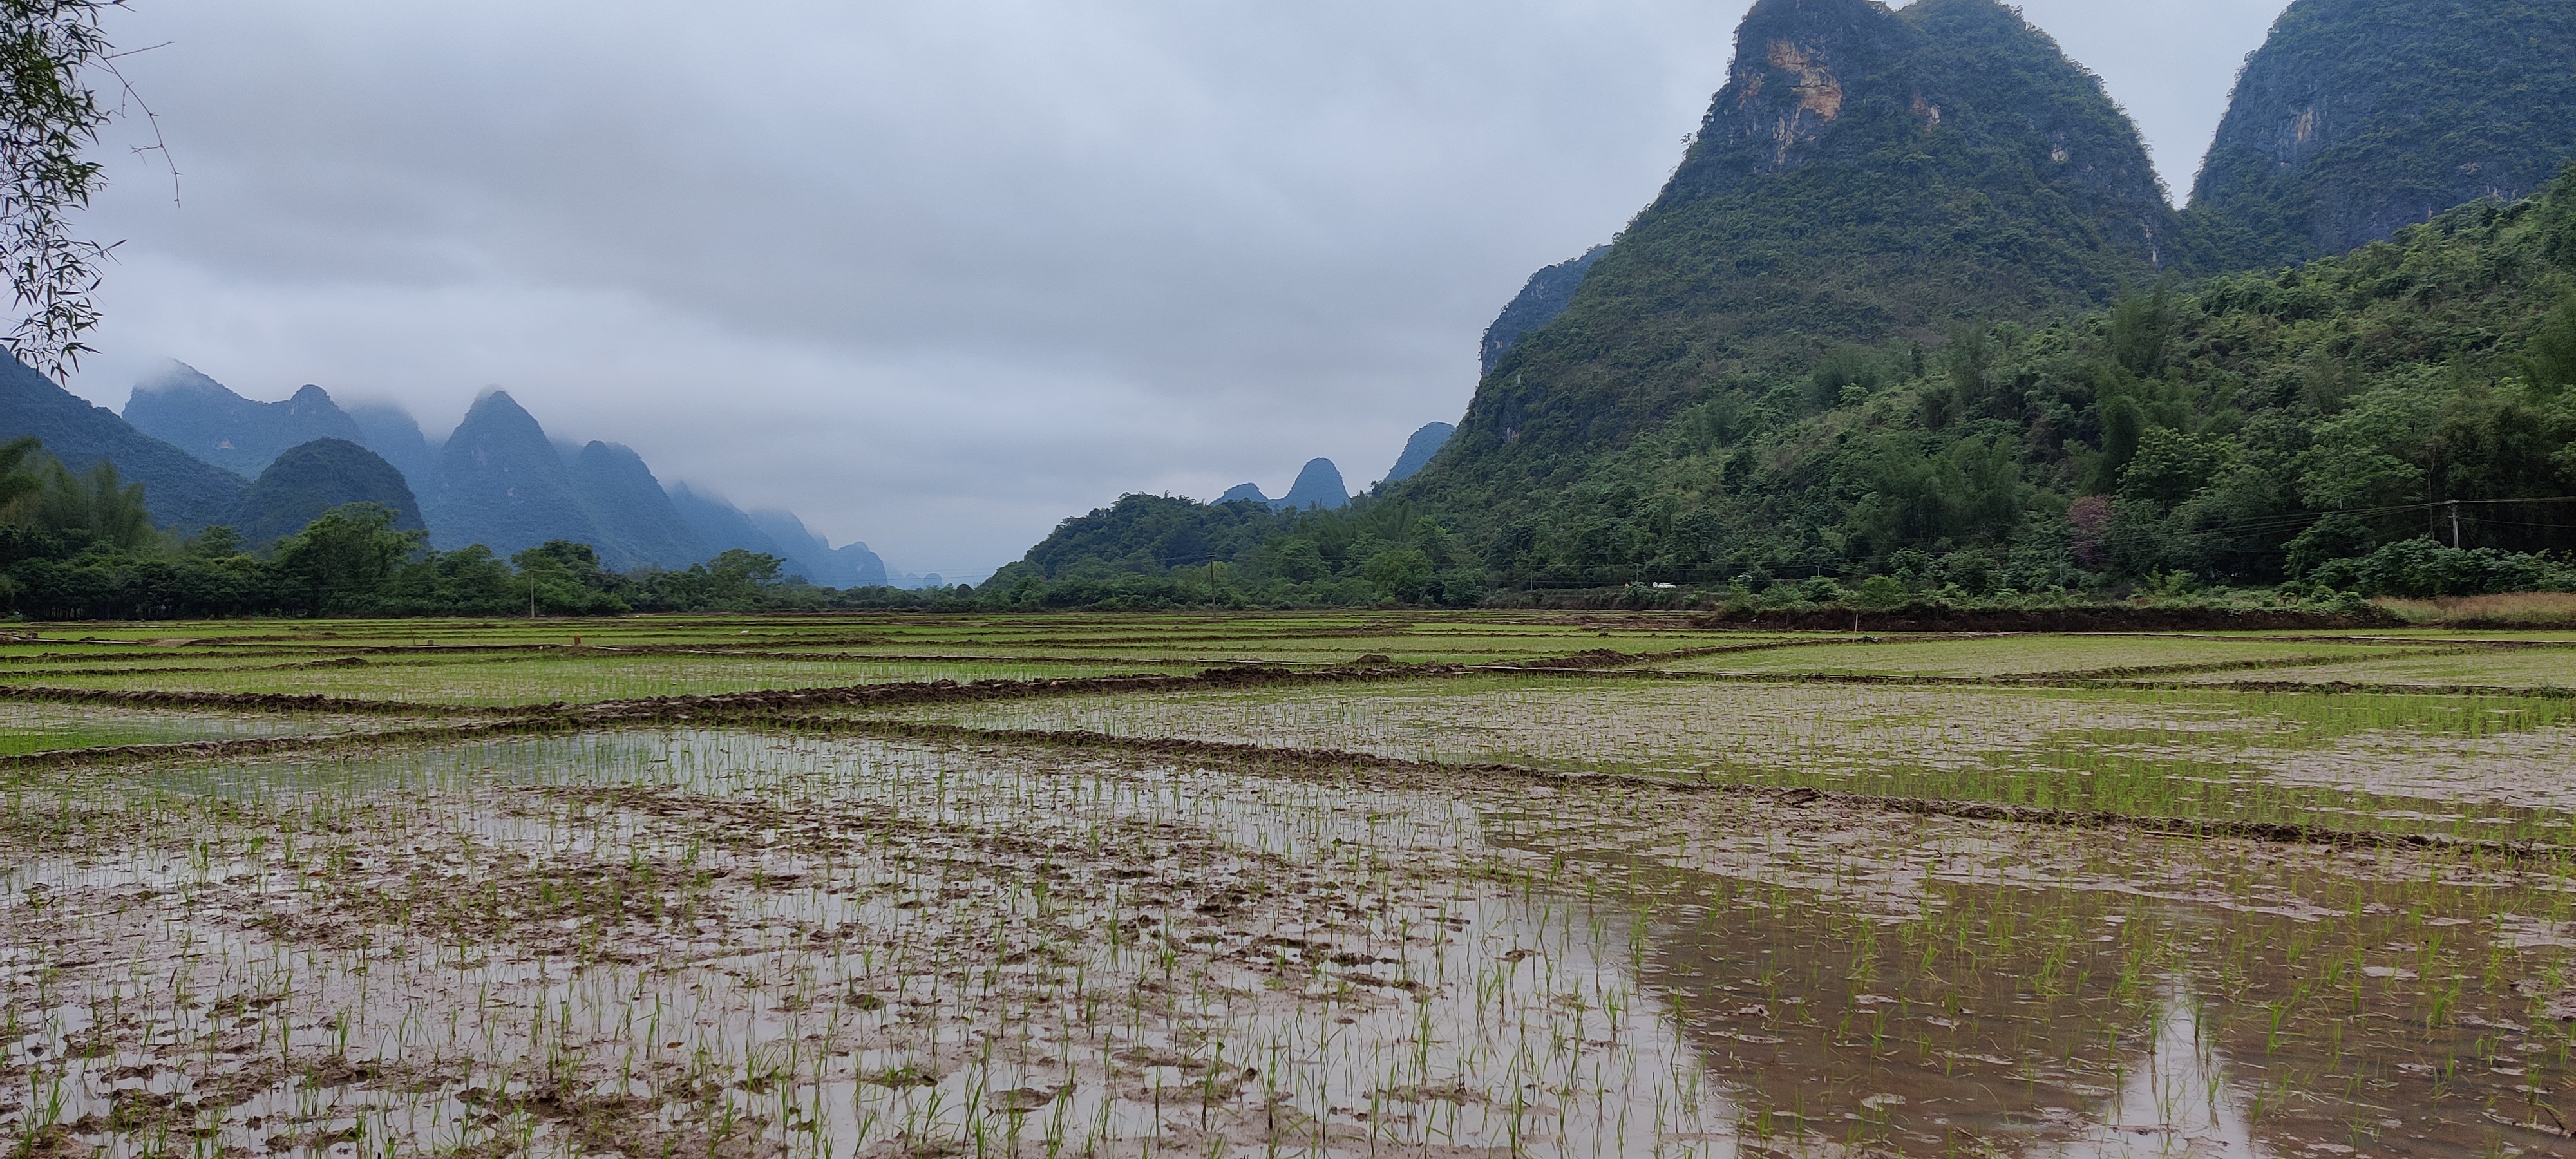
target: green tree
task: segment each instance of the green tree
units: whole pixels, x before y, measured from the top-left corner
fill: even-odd
[[[382,504],[354,503],[331,508],[302,530],[278,542],[273,563],[276,572],[299,587],[308,607],[317,615],[351,614],[376,608],[388,580],[424,543],[427,532],[395,528],[396,512]]]
[[[17,439],[0,445],[0,517],[6,517],[24,500],[40,491],[44,484],[44,475],[40,468],[45,461],[38,438],[30,436]]]
[[[0,182],[0,264],[5,262],[22,318],[5,339],[18,360],[58,380],[90,349],[81,339],[99,323],[99,313],[92,300],[109,247],[75,236],[70,222],[104,182],[101,165],[84,157],[117,110],[87,83],[93,68],[111,59],[114,50],[100,25],[102,14],[122,0],[0,0]]]
[[[200,558],[216,559],[227,558],[240,554],[243,544],[243,537],[233,527],[218,525],[205,528],[183,545],[188,555]]]
[[[2526,354],[2526,375],[2546,396],[2554,396],[2570,385],[2576,385],[2576,295],[2572,295],[2564,301],[2532,339]]]
[[[1364,564],[1363,575],[1379,591],[1405,603],[1420,603],[1436,572],[1431,557],[1419,549],[1403,548],[1378,552]]]
[[[155,535],[144,499],[144,485],[124,483],[113,464],[103,459],[84,475],[76,475],[58,462],[48,462],[43,490],[34,496],[35,523],[46,530],[85,536],[90,542],[131,550],[153,543]]]
[[[511,560],[520,572],[519,588],[533,610],[543,614],[603,614],[630,610],[626,604],[604,590],[606,579],[592,545],[558,538],[515,554]]]

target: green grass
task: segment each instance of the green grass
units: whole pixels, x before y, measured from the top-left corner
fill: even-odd
[[[2479,648],[2424,655],[2215,674],[2194,678],[2213,682],[2270,681],[2566,690],[2576,688],[2576,645],[2545,648],[2511,649]]]
[[[1669,670],[1732,673],[1886,674],[1961,677],[2083,673],[2135,668],[2236,664],[2264,664],[2311,659],[2366,659],[2403,650],[2399,646],[2243,637],[2187,636],[2069,636],[2061,635],[1966,639],[1923,638],[1882,642],[1837,642],[1699,657],[1654,665]]]

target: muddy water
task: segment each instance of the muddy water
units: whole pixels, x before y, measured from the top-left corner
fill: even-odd
[[[2078,836],[2055,853],[1983,847],[1932,827],[1891,848],[1826,822],[1806,836],[1699,840],[1701,818],[1566,822],[1554,813],[1497,813],[1496,839],[1547,854],[1645,915],[1634,976],[1668,1008],[1752,1140],[1911,1155],[2397,1155],[2567,1154],[2569,1023],[2576,1014],[2562,921],[2564,877],[2552,869],[2489,876],[2434,862],[2303,851],[2238,860],[2239,849]]]
[[[1181,768],[1034,753],[710,733],[522,741],[350,760],[68,775],[9,787],[0,832],[0,1128],[31,1152],[307,1154],[1104,1155],[1218,1154],[1613,1155],[2473,1155],[2557,1152],[2570,995],[2557,984],[2576,925],[2553,869],[2083,835],[1809,808],[1772,798],[1537,792],[1523,785]]]

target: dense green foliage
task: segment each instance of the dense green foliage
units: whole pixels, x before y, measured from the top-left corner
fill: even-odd
[[[1411,505],[1358,497],[1340,511],[1273,511],[1263,504],[1243,501],[1210,505],[1168,496],[1126,495],[1113,506],[1066,520],[1022,561],[1005,567],[972,593],[972,605],[984,608],[1369,605],[1390,598],[1414,603],[1473,604],[1485,598],[1483,566],[1443,526]]]
[[[1442,506],[1498,572],[1538,576],[1631,572],[1671,578],[1894,573],[1916,586],[1956,584],[1969,591],[2091,586],[2183,573],[2198,582],[2271,582],[2429,532],[2452,536],[2451,501],[2460,500],[2460,546],[2525,552],[2576,548],[2576,506],[2550,501],[2576,488],[2576,213],[2576,179],[2510,207],[2481,201],[2386,243],[2289,271],[2221,277],[2184,290],[2136,294],[2107,310],[2037,329],[2009,320],[1972,328],[1928,351],[1909,342],[1837,352],[1801,376],[1717,385],[1658,429],[1511,504]]]

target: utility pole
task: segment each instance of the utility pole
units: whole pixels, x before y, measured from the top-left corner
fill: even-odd
[[[528,618],[532,620],[537,617],[537,596],[538,590],[537,579],[532,572],[530,576],[531,592]]]
[[[2459,501],[2455,499],[2448,503],[2453,545],[2455,550],[2461,547],[2461,534]]]

